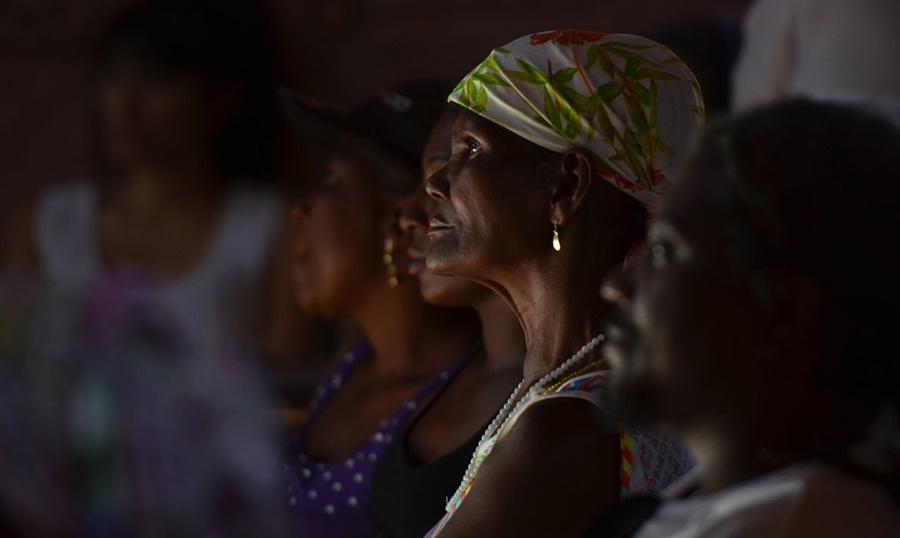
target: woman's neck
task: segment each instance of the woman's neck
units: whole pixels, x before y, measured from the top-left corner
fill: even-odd
[[[738,483],[748,480],[766,471],[760,466],[757,451],[751,447],[754,443],[748,441],[746,433],[730,424],[726,424],[719,428],[699,428],[681,435],[702,470],[701,482],[695,493],[702,495],[712,494]]]
[[[485,298],[475,306],[481,324],[482,336],[485,348],[485,366],[490,370],[499,370],[514,366],[520,368],[526,353],[525,337],[519,321],[511,309],[497,294],[486,290]]]
[[[802,397],[789,405],[790,399],[775,396],[770,406],[763,404],[749,416],[717,416],[679,432],[703,469],[703,480],[698,493],[710,494],[750,479],[796,463],[813,460],[842,464],[846,462],[848,448],[865,437],[867,422],[845,406],[837,406]]]
[[[427,377],[471,353],[479,338],[479,331],[477,319],[470,310],[433,307],[425,303],[420,294],[417,282],[411,279],[401,283],[399,287],[389,287],[386,278],[383,284],[372,285],[367,297],[361,298],[351,318],[360,326],[372,345],[376,359],[376,372],[386,377]]]
[[[609,306],[600,299],[599,290],[603,276],[609,271],[610,264],[596,263],[597,260],[579,259],[576,253],[553,253],[558,258],[543,262],[543,266],[522,267],[513,278],[504,279],[504,286],[494,287],[512,307],[523,329],[527,348],[524,372],[525,384],[531,384],[550,372],[568,359],[590,340],[602,332]],[[586,360],[599,358],[599,348],[586,355]]]

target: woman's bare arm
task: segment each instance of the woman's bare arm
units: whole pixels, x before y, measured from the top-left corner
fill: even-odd
[[[596,407],[589,402],[573,398],[559,398],[539,402],[524,412],[510,432],[495,447],[483,464],[466,499],[440,535],[444,538],[482,536],[502,537],[545,536],[571,536],[583,529],[594,517],[612,506],[618,500],[619,478],[619,439],[616,432],[602,432],[595,416]]]

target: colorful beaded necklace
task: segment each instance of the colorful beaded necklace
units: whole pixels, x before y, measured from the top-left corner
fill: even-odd
[[[515,388],[509,398],[486,429],[476,447],[469,465],[458,488],[446,505],[446,511],[451,513],[459,506],[466,495],[483,461],[490,453],[498,438],[498,434],[520,407],[542,392],[546,392],[549,384],[562,376],[569,369],[580,361],[598,345],[605,340],[605,336],[601,333],[589,341],[571,357],[530,387],[523,397],[516,402],[517,397],[524,384],[524,378]],[[559,387],[565,380],[554,385]]]

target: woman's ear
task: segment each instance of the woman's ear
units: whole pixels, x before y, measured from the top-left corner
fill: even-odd
[[[400,226],[403,204],[407,197],[391,196],[392,201],[385,207],[381,227],[383,242],[382,260],[385,266],[389,285],[394,288],[408,276],[409,262],[406,252],[412,234]]]
[[[593,172],[592,159],[580,150],[571,150],[564,154],[560,163],[560,172],[553,187],[551,195],[550,218],[551,222],[560,227],[564,227],[575,213],[579,211],[590,189],[593,178]]]
[[[384,196],[380,227],[381,225],[381,234],[385,237],[393,237],[398,233],[399,227],[399,212],[395,198],[392,196]]]

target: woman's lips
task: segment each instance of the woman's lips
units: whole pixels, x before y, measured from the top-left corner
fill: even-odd
[[[449,228],[453,227],[443,218],[438,216],[434,216],[429,221],[429,230],[434,229]]]
[[[416,228],[413,232],[411,240],[406,252],[409,260],[408,271],[412,276],[417,276],[425,270],[427,253],[431,243],[430,239],[426,233],[425,226]]]
[[[435,234],[445,231],[454,227],[441,218],[437,217],[432,217],[429,222],[428,234],[430,238]]]
[[[418,245],[412,244],[407,250],[407,254],[409,259],[408,270],[409,274],[413,276],[417,276],[425,270],[426,266],[427,249],[423,250]]]
[[[627,360],[629,351],[634,344],[637,332],[621,312],[615,311],[611,314],[611,320],[606,324],[605,333],[607,337],[602,349],[602,353],[607,360],[610,366],[614,369],[621,368],[623,362]]]
[[[410,260],[408,267],[408,273],[412,276],[416,277],[423,273],[426,269],[425,259],[419,260]]]

